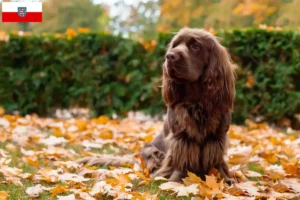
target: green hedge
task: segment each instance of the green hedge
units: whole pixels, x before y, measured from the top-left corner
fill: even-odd
[[[155,113],[162,112],[165,108],[160,94],[161,66],[164,56],[166,46],[172,35],[164,34],[159,35],[158,44],[153,51],[147,51],[140,43],[117,36],[90,33],[88,34],[80,34],[73,39],[57,38],[53,36],[29,36],[23,37],[10,35],[9,42],[0,41],[0,104],[9,112],[17,110],[24,114],[33,112],[43,115],[50,113],[52,108],[65,108],[76,105],[89,107],[98,114],[125,113],[130,110],[143,110],[149,113]],[[299,112],[300,88],[300,34],[290,31],[269,31],[257,29],[249,29],[247,30],[236,30],[219,33],[222,42],[229,50],[233,59],[239,66],[237,73],[237,94],[235,106],[234,121],[238,123],[243,122],[246,117],[264,116],[266,120],[272,121],[284,117],[291,117],[294,113]],[[255,80],[251,82],[251,77]]]

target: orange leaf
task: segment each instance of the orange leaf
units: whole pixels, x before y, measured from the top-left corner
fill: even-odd
[[[273,189],[277,192],[282,193],[286,193],[286,192],[290,193],[294,193],[293,189],[288,187],[285,185],[281,183],[279,183],[275,185],[274,184]]]
[[[98,124],[105,124],[109,121],[108,117],[104,116],[101,116],[95,119],[93,119],[94,122]]]
[[[113,139],[113,134],[110,132],[102,132],[104,133],[100,133],[99,136],[101,139]]]
[[[248,193],[247,192],[242,190],[242,189],[235,186],[233,186],[233,187],[228,189],[228,193],[231,195],[236,196],[248,196]]]
[[[39,167],[39,162],[36,160],[29,158],[27,158],[26,161],[29,165],[31,165],[35,167]]]
[[[6,200],[7,199],[9,195],[8,196],[7,192],[3,191],[0,191],[0,200]]]
[[[54,131],[53,135],[57,137],[62,137],[63,135],[63,134],[60,128],[55,128]]]
[[[87,122],[85,121],[78,120],[77,122],[76,120],[76,125],[80,131],[86,130],[87,128]]]
[[[51,198],[55,197],[57,194],[60,194],[64,192],[68,189],[70,188],[66,185],[62,185],[64,186],[58,186],[54,188],[51,190],[52,194],[51,193]]]
[[[215,168],[211,168],[208,174],[209,175],[213,175],[218,178],[221,178],[219,171]]]
[[[183,181],[185,184],[186,185],[191,185],[197,183],[195,184],[202,183],[203,183],[202,179],[193,173],[192,172],[188,172],[188,177],[184,178]]]

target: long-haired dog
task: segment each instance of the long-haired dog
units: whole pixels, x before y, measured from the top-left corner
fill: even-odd
[[[188,171],[193,172],[205,180],[205,176],[211,168],[216,168],[227,183],[231,183],[228,167],[224,159],[227,147],[227,132],[230,126],[235,94],[235,83],[234,73],[229,54],[213,35],[205,30],[184,28],[177,33],[171,41],[167,50],[163,70],[162,96],[167,108],[167,118],[164,124],[164,129],[160,135],[155,138],[152,142],[144,147],[141,153],[150,172],[156,176],[162,176],[174,181],[179,181],[186,176]],[[95,159],[92,163],[110,163]]]

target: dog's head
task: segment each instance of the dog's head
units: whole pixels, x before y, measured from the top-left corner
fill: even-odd
[[[208,46],[209,48],[208,40],[211,36],[207,33],[203,31],[196,29],[189,29],[185,28],[180,31],[172,40],[170,43],[167,51],[165,57],[164,69],[168,76],[176,81],[181,82],[185,81],[190,82],[197,81],[200,76],[202,75],[205,65],[208,61]]]
[[[216,99],[217,101],[223,100],[231,109],[234,95],[234,74],[231,65],[230,57],[226,49],[220,44],[215,36],[208,32],[200,29],[196,29],[184,28],[177,33],[173,38],[170,43],[165,56],[165,61],[163,65],[163,96],[166,103],[169,104],[173,103],[179,95],[196,95],[188,93],[193,92],[202,93],[202,99],[204,94],[210,100]],[[183,94],[179,94],[183,88],[186,88],[191,85],[198,85],[201,91],[190,91]],[[175,88],[174,83],[180,86]],[[186,86],[187,87],[181,87],[180,85]]]

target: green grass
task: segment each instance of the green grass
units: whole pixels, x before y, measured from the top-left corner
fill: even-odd
[[[21,186],[13,184],[0,184],[0,191],[6,191],[9,195],[9,200],[28,200],[32,198],[29,198],[25,191],[26,191],[26,188],[29,187],[33,186],[33,183],[32,183],[28,181],[22,181],[23,185],[24,186]],[[48,192],[44,192],[37,198],[35,199],[42,200],[49,200],[51,194]]]
[[[135,191],[142,192],[140,193],[149,192],[153,195],[157,194],[160,200],[169,199],[167,200],[171,199],[186,200],[188,200],[192,198],[190,197],[178,197],[170,192],[164,191],[159,191],[159,186],[161,185],[162,181],[149,181],[151,182],[147,185],[139,186],[138,187],[139,181],[134,181],[132,190]]]
[[[260,165],[251,163],[247,165],[248,169],[255,172],[259,173],[263,175],[264,174],[264,170]]]

